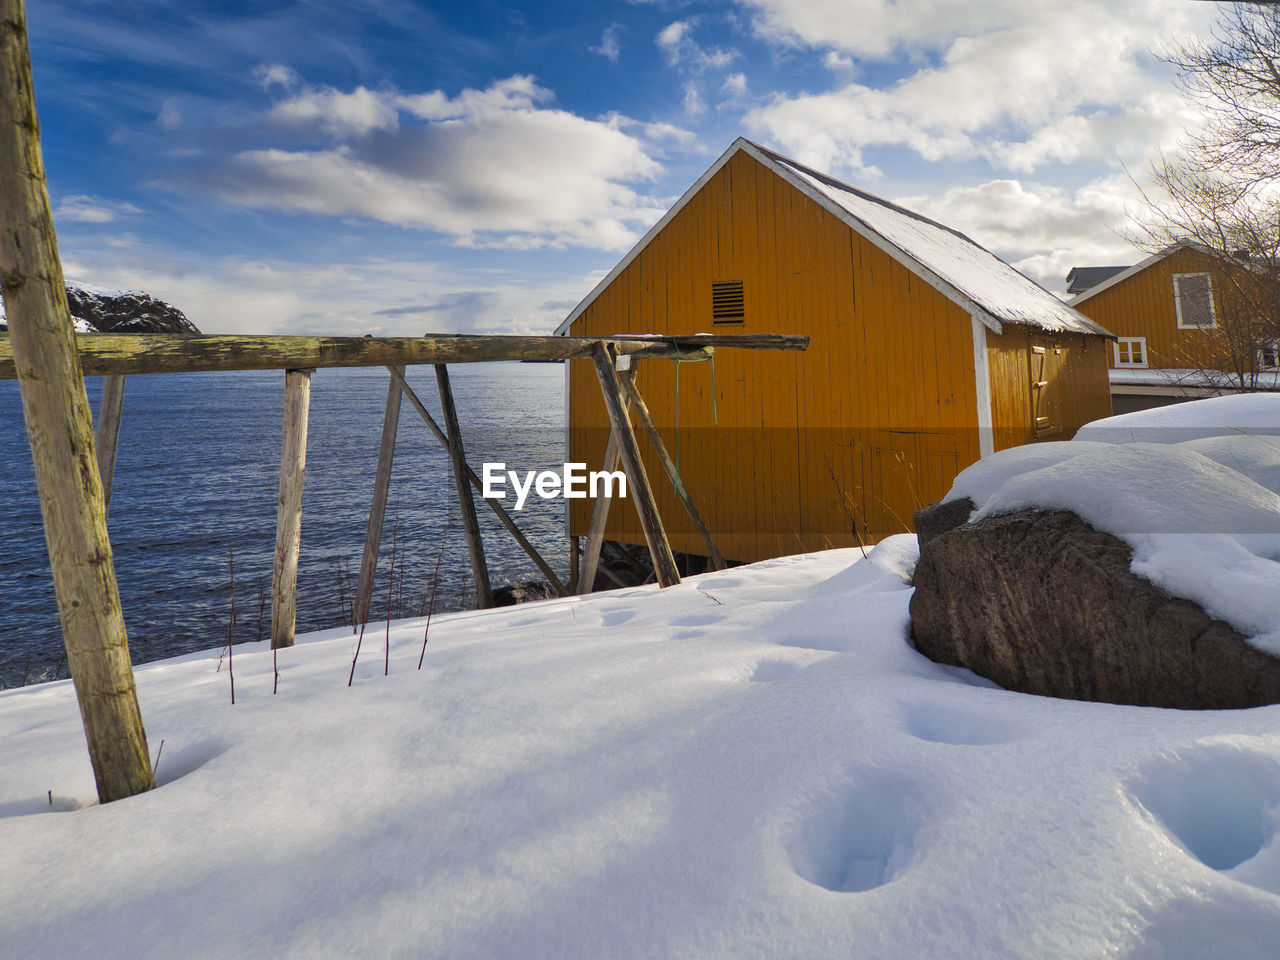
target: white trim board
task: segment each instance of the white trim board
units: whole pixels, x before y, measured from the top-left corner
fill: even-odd
[[[985,457],[994,453],[993,420],[991,406],[990,374],[987,352],[986,333],[987,327],[981,320],[980,316],[976,314],[971,315],[976,407],[980,457]]]

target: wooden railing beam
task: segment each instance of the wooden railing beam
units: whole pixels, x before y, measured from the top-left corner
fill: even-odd
[[[477,336],[434,334],[410,338],[140,334],[80,334],[75,339],[83,375],[136,374],[267,369],[314,369],[328,367],[375,366],[505,361],[554,361],[589,357],[599,339],[546,336]],[[605,338],[618,354],[665,358],[706,359],[708,348],[806,350],[809,338],[763,334],[659,338]],[[0,333],[0,380],[16,377],[9,337]]]

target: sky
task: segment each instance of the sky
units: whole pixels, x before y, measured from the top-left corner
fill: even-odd
[[[978,4],[947,0],[528,0],[445,3],[412,0],[211,2],[207,0],[40,0],[27,10],[45,158],[66,278],[108,288],[140,288],[177,306],[209,333],[365,335],[548,333],[739,135],[958,228],[1057,293],[1072,265],[1133,263],[1143,256],[1124,237],[1147,166],[1160,150],[1171,152],[1200,117],[1174,87],[1174,71],[1152,54],[1164,44],[1207,32],[1216,5],[1192,0],[991,0]]]

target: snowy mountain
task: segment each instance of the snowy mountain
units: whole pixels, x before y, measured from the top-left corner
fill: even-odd
[[[136,290],[126,291],[104,289],[85,285],[67,284],[68,305],[77,333],[177,333],[198,335],[200,331],[186,317],[181,310],[144,292]],[[7,330],[3,308],[0,304],[0,331]]]

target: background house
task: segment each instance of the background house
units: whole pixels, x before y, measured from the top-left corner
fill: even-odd
[[[944,495],[956,473],[986,452],[1037,439],[1067,439],[1085,422],[1111,414],[1106,377],[1109,334],[964,235],[739,138],[559,326],[557,333],[579,336],[755,332],[809,335],[812,346],[803,354],[726,351],[709,364],[642,364],[636,381],[680,461],[681,474],[728,558],[744,561],[866,541],[909,529],[914,510]],[[568,363],[569,460],[600,463],[608,424],[591,363]],[[658,470],[652,469],[674,549],[696,555],[704,551]],[[643,543],[630,509],[614,509],[607,536],[624,542]],[[592,502],[575,500],[568,515],[571,536],[586,533]]]
[[[1117,335],[1110,352],[1110,387],[1116,414],[1241,389],[1275,389],[1280,360],[1277,355],[1275,320],[1280,299],[1269,273],[1243,259],[1227,258],[1192,243],[1175,244],[1129,267],[1075,267],[1068,275],[1068,290],[1077,294],[1068,303]]]

